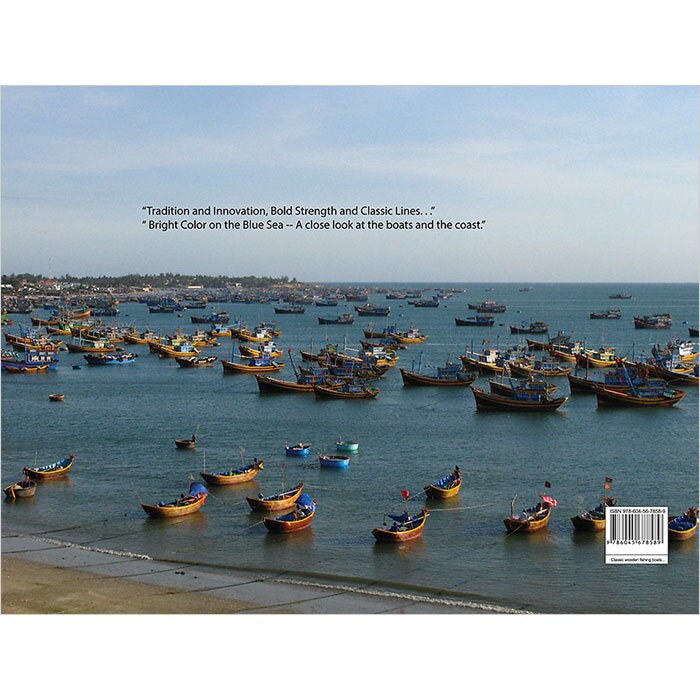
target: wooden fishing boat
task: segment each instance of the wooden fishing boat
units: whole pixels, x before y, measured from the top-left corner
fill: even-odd
[[[2,368],[9,373],[24,374],[29,374],[44,373],[50,369],[50,365],[22,366],[17,366],[5,365],[3,364]]]
[[[603,386],[603,382],[594,380],[576,375],[577,374],[569,374],[567,377],[571,393],[595,393],[595,386]]]
[[[360,316],[385,317],[390,315],[391,307],[380,307],[374,304],[368,303],[363,306],[358,306],[354,307],[356,313]]]
[[[28,349],[28,350],[51,351],[49,352],[57,351],[61,345],[61,341],[54,342],[47,335],[37,335],[33,333],[26,335],[19,336],[5,332],[4,335],[7,342],[14,347],[21,350]]]
[[[390,515],[386,516],[394,522],[389,528],[386,524],[379,528],[374,528],[371,532],[378,542],[387,543],[400,543],[416,539],[421,536],[426,521],[429,515],[429,511],[424,508],[415,517],[407,513],[396,515]]]
[[[484,301],[477,304],[468,303],[468,308],[484,314],[503,313],[507,310],[505,305],[492,301]]]
[[[196,435],[194,435],[189,439],[176,439],[175,444],[177,449],[196,449]]]
[[[319,455],[319,464],[321,467],[344,468],[348,467],[350,462],[350,458],[338,455]]]
[[[581,344],[577,342],[572,344],[551,344],[547,346],[547,350],[550,356],[566,362],[575,363],[577,357],[583,349]]]
[[[495,322],[494,316],[482,315],[476,315],[475,317],[461,318],[455,317],[455,326],[493,326]]]
[[[251,347],[244,345],[239,345],[239,352],[242,357],[261,357],[266,356],[273,359],[280,357],[283,353],[282,351],[276,348],[274,342],[270,343],[264,344],[259,344],[257,348]]]
[[[200,475],[208,485],[229,485],[247,482],[252,480],[257,476],[258,472],[264,468],[264,462],[261,460],[256,460],[251,464],[238,469],[232,469],[215,473],[201,471]]]
[[[277,379],[259,374],[254,374],[258,385],[258,389],[260,393],[282,393],[286,392],[307,393],[313,393],[313,383],[303,383]]]
[[[232,361],[220,360],[223,366],[224,372],[251,373],[274,372],[281,370],[286,365],[283,363],[278,363],[268,358],[250,357],[247,364],[237,363]]]
[[[416,328],[411,328],[407,331],[400,332],[402,331],[389,332],[388,336],[395,339],[404,344],[419,344],[425,342],[429,336],[422,334]]]
[[[23,467],[23,473],[27,475],[30,479],[38,481],[50,480],[65,477],[72,466],[76,455],[72,454],[67,457],[54,463],[40,467],[31,468],[27,467]]]
[[[576,363],[581,366],[595,368],[603,368],[612,367],[627,358],[621,358],[616,356],[614,348],[599,348],[598,350],[586,349],[576,355]]]
[[[199,354],[199,350],[190,343],[188,342],[184,342],[178,345],[173,345],[159,344],[157,352],[161,357],[186,358],[195,357]]]
[[[232,330],[218,324],[214,324],[212,328],[209,332],[213,338],[223,337],[232,337]]]
[[[160,338],[155,332],[150,331],[146,331],[142,333],[139,333],[135,332],[130,332],[123,335],[123,341],[128,344],[140,344],[144,345],[151,341],[157,341],[161,342],[164,338]]]
[[[525,377],[535,374],[545,376],[561,376],[568,375],[571,371],[571,367],[563,367],[556,363],[545,360],[537,360],[531,361],[523,359],[518,359],[508,363],[508,367],[513,374]]]
[[[474,394],[477,410],[502,411],[528,411],[545,412],[557,410],[568,400],[568,396],[553,398],[546,394],[522,392],[516,392],[515,396],[508,397],[486,392],[471,386],[470,388]]]
[[[49,396],[49,400],[53,402],[60,402],[64,401],[65,397],[65,395],[60,393],[55,393],[57,394],[50,394]]]
[[[627,392],[596,386],[594,389],[599,407],[672,407],[685,396],[685,392],[669,388],[658,390],[654,388],[648,390],[644,387],[633,387]]]
[[[621,318],[621,309],[609,309],[605,311],[595,312],[590,312],[589,318],[593,320],[616,320]]]
[[[177,357],[176,361],[180,367],[187,368],[193,368],[211,366],[215,364],[218,358],[215,356],[209,356],[205,357],[185,357],[187,358]]]
[[[74,353],[87,353],[92,354],[101,353],[112,353],[121,349],[115,345],[106,343],[105,341],[94,340],[86,342],[82,341],[79,343],[70,343],[66,341],[65,344],[69,352]]]
[[[523,324],[517,325],[510,325],[510,334],[546,334],[549,329],[549,325],[539,320],[528,325]]]
[[[635,329],[668,330],[672,328],[671,318],[670,314],[661,314],[657,315],[645,316],[639,317],[635,316],[633,320]]]
[[[192,514],[200,510],[204,504],[208,495],[208,491],[204,485],[197,482],[190,484],[189,494],[170,502],[161,502],[157,504],[149,504],[141,503],[141,507],[147,513],[149,517],[160,518],[165,518],[180,517]]]
[[[26,498],[34,496],[37,488],[37,482],[25,477],[25,478],[7,486],[3,490],[6,496],[9,500],[13,500],[22,498]]]
[[[694,507],[690,507],[682,516],[669,516],[668,529],[669,540],[686,540],[695,536],[698,528],[698,509]]]
[[[596,507],[590,510],[574,516],[571,519],[575,529],[586,531],[604,531],[606,523],[606,508],[617,505],[617,499],[613,497],[604,497]]]
[[[476,374],[460,371],[459,365],[447,365],[446,367],[438,368],[436,375],[432,376],[421,374],[402,368],[400,370],[404,386],[429,386],[452,387],[463,387],[468,386],[474,382],[476,378]]]
[[[538,380],[531,377],[514,379],[511,377],[502,375],[497,379],[489,379],[490,392],[504,396],[512,397],[518,392],[526,392],[545,393],[550,394],[557,390],[557,385],[548,383],[544,379]]]
[[[293,512],[278,516],[274,518],[264,518],[263,522],[268,531],[275,533],[289,534],[303,530],[310,526],[316,511],[316,502],[303,492],[298,498],[295,504]]]
[[[90,317],[91,313],[91,309],[87,309],[83,310],[80,310],[69,313],[69,318],[74,320],[83,319]]]
[[[461,487],[462,479],[457,467],[453,472],[433,483],[424,487],[425,492],[427,497],[431,499],[446,499],[451,498],[457,495]]]
[[[292,488],[274,495],[266,497],[259,493],[259,498],[245,497],[251,509],[258,511],[277,511],[292,508],[301,494],[304,483],[302,482]]]
[[[373,399],[379,394],[379,390],[362,385],[343,383],[335,385],[314,385],[313,389],[316,397],[317,398],[352,399]]]
[[[272,341],[274,336],[271,332],[251,332],[244,328],[239,329],[231,329],[232,336],[236,337],[247,342],[259,343],[263,343]]]
[[[540,501],[535,506],[526,509],[517,515],[511,513],[511,516],[504,519],[504,524],[508,532],[513,534],[518,533],[529,533],[541,530],[547,526],[553,506],[548,502]],[[547,496],[542,498],[549,499],[555,506],[557,501]]]
[[[656,364],[654,372],[656,376],[670,383],[694,385],[698,385],[699,381],[698,376],[693,373],[692,368],[687,368],[682,371],[678,369],[669,369],[661,364]]]
[[[335,317],[317,317],[319,325],[351,325],[355,322],[355,317],[349,313],[345,313]]]

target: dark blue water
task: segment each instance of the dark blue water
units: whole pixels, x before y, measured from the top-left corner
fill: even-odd
[[[674,409],[597,409],[594,396],[574,396],[555,415],[477,414],[470,389],[404,388],[396,368],[376,384],[382,391],[376,401],[318,401],[308,394],[260,396],[253,376],[223,375],[220,365],[186,371],[138,346],[139,358],[133,366],[70,369],[83,358],[62,352],[59,371],[42,376],[2,376],[2,482],[9,482],[24,464],[46,463],[74,451],[78,457],[69,479],[40,486],[35,499],[1,506],[4,527],[29,532],[62,530],[54,536],[85,544],[210,564],[323,574],[468,595],[474,599],[555,612],[698,612],[698,540],[672,544],[668,566],[605,566],[603,537],[574,531],[569,517],[596,504],[605,474],[614,478],[614,493],[625,505],[667,505],[674,514],[698,503],[698,400],[696,387]],[[526,294],[515,284],[474,284],[436,309],[419,309],[375,295],[371,301],[392,305],[391,322],[413,323],[431,337],[426,344],[402,351],[399,366],[409,367],[422,350],[425,364],[441,364],[449,354],[454,360],[468,343],[513,344],[507,325],[488,328],[456,328],[453,317],[471,315],[465,303],[491,298],[509,305],[496,324],[542,320],[592,344],[615,345],[627,355],[648,348],[652,342],[689,336],[683,321],[698,322],[698,293],[695,285],[537,285]],[[461,464],[465,477],[460,497],[435,505],[421,540],[397,547],[375,545],[370,529],[382,523],[384,513],[402,509],[401,488],[419,495],[424,485],[449,472],[454,464]],[[152,502],[180,494],[205,461],[208,468],[238,465],[256,456],[268,466],[254,483],[216,490],[198,515],[171,522],[148,520],[139,507],[140,500]],[[335,309],[308,307],[304,316],[275,316],[271,306],[220,305],[249,323],[274,320],[283,331],[279,346],[295,348],[345,339],[355,348],[369,319],[358,319],[353,326],[318,326],[317,317],[341,314],[352,305],[342,303]],[[303,479],[320,506],[312,529],[289,538],[268,535],[244,502],[245,494],[274,491]],[[521,506],[532,504],[548,479],[559,502],[546,531],[530,536],[505,536],[502,520],[515,494]],[[331,451],[338,437],[357,439],[361,445],[348,470],[320,470],[316,459],[284,459],[284,442],[309,441],[315,451]],[[188,316],[149,315],[145,306],[125,303],[117,321],[160,330],[193,329]],[[632,315],[669,311],[673,316],[673,331],[633,330]],[[624,317],[618,321],[590,321],[588,311],[621,306]],[[173,440],[199,430],[198,451],[175,451]],[[609,293],[632,292],[632,301],[608,300]],[[232,340],[223,338],[217,355],[228,358]],[[48,393],[65,393],[65,403],[49,403]],[[412,502],[416,510],[424,503],[420,496]],[[278,376],[291,378],[289,366]]]

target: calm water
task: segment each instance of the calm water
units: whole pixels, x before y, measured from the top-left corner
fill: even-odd
[[[203,563],[301,573],[314,573],[467,594],[474,599],[555,612],[698,612],[698,538],[671,546],[669,566],[604,566],[602,536],[574,532],[569,517],[596,504],[604,475],[612,476],[621,505],[668,505],[674,514],[698,503],[698,400],[696,387],[673,409],[597,410],[594,395],[573,396],[555,415],[477,414],[470,389],[403,388],[398,370],[392,370],[376,384],[382,390],[376,402],[316,401],[311,395],[259,395],[253,376],[223,375],[220,367],[186,370],[139,347],[139,359],[131,366],[70,368],[84,359],[62,352],[59,371],[42,376],[2,376],[2,482],[13,480],[22,464],[47,463],[74,451],[78,457],[69,479],[41,486],[34,500],[2,504],[3,525],[11,530],[33,532],[60,530],[54,536],[81,543]],[[398,365],[408,367],[423,349],[424,362],[435,365],[456,357],[470,341],[513,344],[506,324],[539,319],[594,344],[616,345],[627,354],[689,332],[682,321],[698,322],[698,293],[695,285],[539,285],[522,294],[518,284],[470,284],[467,295],[456,295],[436,309],[418,309],[377,296],[370,300],[392,305],[391,320],[406,328],[410,320],[431,337],[425,345],[403,351]],[[397,547],[375,545],[370,529],[382,523],[384,513],[402,509],[401,488],[418,495],[424,485],[448,473],[457,463],[466,477],[459,497],[431,507],[433,513],[420,540]],[[267,466],[255,483],[215,490],[200,514],[172,522],[148,520],[137,504],[177,496],[206,461],[208,469],[236,465],[253,457],[263,458]],[[319,326],[316,317],[340,314],[352,305],[341,303],[335,308],[308,307],[304,316],[274,316],[272,306],[220,305],[244,321],[273,320],[283,331],[278,345],[295,348],[347,338],[355,348],[369,319],[357,319],[353,326]],[[312,529],[289,538],[268,535],[243,500],[246,494],[273,491],[303,480],[320,505]],[[533,504],[546,478],[559,502],[548,529],[537,535],[505,537],[502,520],[515,493],[521,506]],[[284,460],[284,442],[309,441],[317,451],[331,451],[340,436],[359,440],[361,449],[347,470],[320,470],[315,458]],[[118,321],[161,330],[192,329],[188,316],[149,315],[145,305],[124,304]],[[453,317],[471,315],[465,303],[490,298],[509,305],[492,328],[456,328]],[[631,316],[667,311],[673,314],[673,331],[634,331]],[[622,321],[589,321],[588,311],[621,306]],[[199,448],[195,452],[175,450],[173,441],[199,429]],[[632,301],[608,300],[608,293],[632,292]],[[49,403],[48,393],[66,393],[65,404]],[[230,355],[231,339],[221,339],[220,358]],[[412,502],[416,510],[424,503],[420,496]],[[278,376],[290,378],[289,366]]]

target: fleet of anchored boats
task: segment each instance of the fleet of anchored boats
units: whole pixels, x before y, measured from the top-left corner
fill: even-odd
[[[305,393],[328,399],[375,399],[381,391],[371,384],[396,366],[400,351],[426,342],[429,337],[411,325],[404,331],[394,324],[367,325],[358,349],[328,343],[322,347],[287,352],[288,364],[276,344],[281,332],[273,324],[261,323],[251,328],[240,322],[229,325],[226,311],[191,317],[192,323],[209,325],[209,329],[163,335],[149,329],[112,326],[90,321],[90,315],[115,316],[108,307],[64,309],[47,319],[32,318],[33,328],[20,327],[18,333],[5,332],[5,341],[15,350],[2,352],[2,369],[13,374],[31,374],[55,371],[62,346],[72,353],[81,354],[89,367],[132,364],[140,355],[126,351],[119,344],[148,346],[151,354],[175,360],[180,368],[210,367],[220,362],[224,372],[254,375],[260,393]],[[548,324],[538,321],[509,327],[513,335],[547,335],[547,340],[526,338],[526,345],[501,348],[468,346],[458,358],[433,367],[423,360],[423,352],[400,372],[404,387],[469,387],[478,410],[553,412],[577,394],[594,393],[599,407],[632,407],[673,406],[686,395],[677,385],[698,385],[697,349],[691,341],[674,340],[653,346],[646,357],[626,356],[613,347],[592,347],[561,332],[551,337]],[[204,483],[194,482],[177,498],[140,505],[150,517],[167,518],[191,515],[204,506],[211,487],[234,486],[251,482],[264,470],[264,461],[256,459],[246,466],[199,472]],[[303,481],[291,488],[246,499],[252,510],[267,513],[262,522],[270,532],[290,534],[311,527],[318,503],[305,492]],[[386,514],[384,523],[371,531],[377,542],[405,542],[420,537],[430,514],[426,507],[415,513]],[[544,492],[534,505],[518,511],[513,500],[504,524],[508,534],[535,532],[546,527],[558,500]],[[33,497],[40,482],[67,476],[74,462],[74,455],[42,467],[23,467],[23,478],[3,489],[9,500]],[[606,493],[596,506],[571,518],[575,529],[594,531],[604,530],[607,510],[617,501]],[[427,498],[446,499],[457,496],[463,483],[459,467],[424,487]],[[319,467],[347,469],[359,445],[353,440],[338,440],[334,452],[318,454]],[[507,307],[492,300],[468,305],[477,315],[454,320],[457,326],[486,326],[494,324],[493,314],[505,313]],[[697,531],[698,509],[692,508],[669,521],[669,539],[688,539]],[[388,317],[392,308],[372,304],[360,293],[351,300],[367,302],[354,308],[358,316]],[[669,313],[634,318],[635,328],[667,329],[672,326]],[[411,306],[431,308],[450,295],[440,294],[426,300],[398,291],[386,299],[411,299]],[[233,343],[229,360],[202,354],[203,349],[221,346],[220,339],[230,337]],[[162,298],[149,306],[150,313],[171,313],[186,307],[171,299]],[[284,447],[287,457],[310,457],[311,445],[302,442]],[[290,299],[286,306],[274,307],[277,314],[304,314],[304,303]],[[346,312],[336,317],[318,317],[320,324],[352,325],[355,317]],[[590,313],[590,319],[620,319],[619,308]],[[196,449],[197,434],[175,441],[178,449]],[[558,396],[558,386],[549,380],[554,377],[566,378],[571,394]],[[289,365],[294,379],[269,377]],[[316,306],[335,306],[337,299],[318,299]],[[488,378],[486,388],[473,385],[482,374]],[[606,476],[605,489],[611,489],[612,479]],[[52,394],[52,400],[63,400],[63,394]],[[627,299],[630,295],[618,294],[610,298]],[[407,491],[401,491],[405,501],[412,499]]]
[[[200,472],[203,482],[190,482],[187,492],[169,500],[140,504],[147,515],[154,518],[176,518],[194,514],[204,506],[209,494],[208,487],[238,486],[252,482],[264,470],[264,462],[255,458],[251,463],[241,467]],[[293,486],[265,495],[247,496],[246,500],[251,509],[266,514],[260,522],[272,533],[292,534],[310,527],[317,509],[317,502],[304,491],[304,481]],[[430,512],[425,506],[412,515],[405,506],[403,512],[396,514],[385,513],[383,525],[372,529],[372,534],[379,543],[402,543],[421,537]],[[5,497],[11,501],[35,496],[38,483],[67,477],[76,456],[72,454],[47,466],[22,467],[22,478],[4,488]],[[515,497],[511,500],[510,513],[503,521],[508,534],[527,534],[547,528],[553,509],[558,505],[557,499],[547,493],[542,493],[534,505],[520,510],[515,508]],[[612,478],[605,476],[604,494],[599,503],[589,510],[575,515],[571,519],[575,529],[596,532],[605,530],[607,508],[617,505],[617,499],[606,494],[612,487]],[[462,486],[462,474],[458,465],[451,472],[422,488],[426,498],[444,500],[457,496]],[[692,507],[680,516],[670,516],[668,524],[668,537],[672,540],[687,540],[696,533],[698,525],[698,508]],[[318,454],[319,467],[342,469],[349,467],[351,458],[348,453],[354,454],[360,446],[355,441],[339,440],[336,444],[336,449],[347,454]],[[298,443],[293,446],[285,446],[285,455],[302,458],[310,456],[310,444]],[[197,437],[193,435],[192,439],[176,441],[176,446],[194,448]],[[405,503],[413,499],[408,491],[400,490]],[[545,490],[551,488],[550,482],[545,481]]]

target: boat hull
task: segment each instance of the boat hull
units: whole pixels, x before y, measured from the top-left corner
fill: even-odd
[[[462,379],[440,379],[418,374],[402,368],[400,370],[404,386],[429,386],[452,387],[467,387],[475,381],[475,376]]]
[[[315,514],[315,509],[311,514],[303,518],[296,520],[280,520],[273,518],[264,518],[263,522],[268,531],[273,533],[290,534],[306,529],[311,525]]]
[[[685,396],[685,392],[675,389],[673,397],[644,398],[635,396],[633,394],[616,391],[596,386],[595,391],[598,404],[599,407],[670,407],[676,404]]]
[[[558,398],[540,402],[528,401],[521,401],[503,396],[493,395],[475,388],[471,387],[474,394],[477,410],[490,411],[516,411],[539,412],[546,412],[555,411],[568,400],[568,396]]]
[[[273,378],[257,374],[255,376],[260,393],[285,393],[289,392],[296,393],[313,393],[313,384],[302,384]]]
[[[346,399],[372,399],[376,397],[380,390],[367,388],[362,392],[349,392],[324,386],[314,385],[313,389],[316,397],[317,398]]]
[[[459,483],[447,489],[439,487],[434,484],[429,485],[423,488],[428,499],[448,499],[458,495],[461,485],[461,480]]]
[[[681,541],[690,539],[696,535],[698,528],[698,523],[696,522],[695,526],[687,530],[674,530],[669,525],[668,532],[669,540],[677,541]],[[669,517],[669,522],[674,519],[674,516]]]
[[[42,481],[53,480],[66,477],[73,464],[72,458],[68,465],[49,471],[42,471],[34,470],[28,467],[23,468],[23,472],[34,481]]]
[[[244,365],[225,360],[220,360],[225,372],[244,373],[261,373],[276,372],[281,370],[285,366],[284,363],[280,363],[272,365],[262,366],[256,366]]]
[[[582,515],[575,515],[571,520],[575,529],[585,531],[605,531],[606,519],[595,519],[587,518]]]
[[[37,483],[34,481],[30,481],[28,486],[24,486],[19,482],[9,485],[3,489],[6,497],[10,500],[16,500],[16,499],[33,497],[36,493]]]
[[[166,518],[181,517],[192,514],[200,510],[208,496],[204,494],[193,503],[183,506],[161,506],[141,503],[141,506],[149,517],[160,518]]]
[[[288,509],[294,506],[302,491],[303,483],[302,483],[292,491],[288,497],[274,500],[270,500],[258,499],[250,497],[245,498],[252,510],[268,512]]]
[[[385,543],[401,543],[417,539],[421,536],[429,513],[425,512],[420,523],[415,527],[410,530],[396,532],[382,528],[373,528],[372,533],[378,542]]]
[[[239,474],[226,475],[200,472],[201,476],[208,485],[228,485],[244,483],[254,480],[260,470],[259,468],[254,468]]]
[[[523,533],[524,534],[539,531],[547,527],[551,513],[551,509],[548,509],[546,515],[542,518],[538,520],[524,521],[514,517],[508,517],[504,519],[504,524],[508,532],[512,534],[519,533]]]

